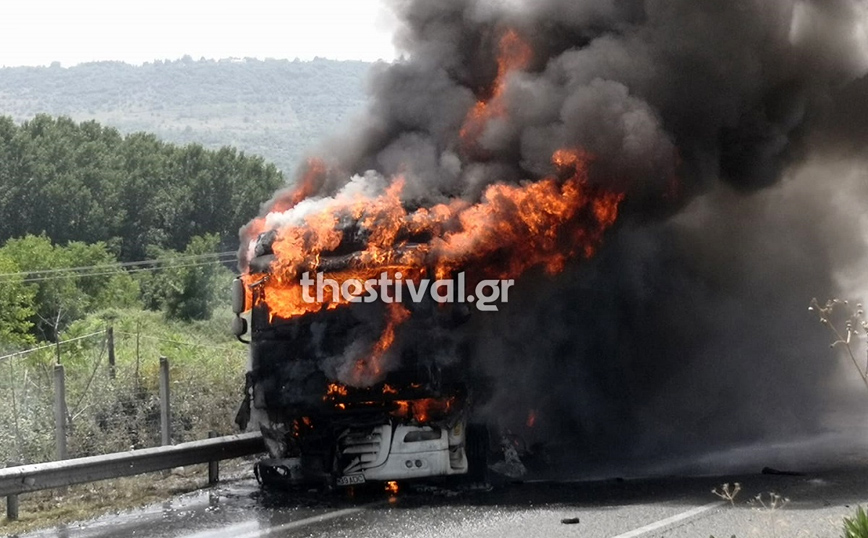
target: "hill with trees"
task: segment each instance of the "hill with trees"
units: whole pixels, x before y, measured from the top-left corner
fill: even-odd
[[[165,141],[183,144],[198,143],[211,150],[230,145],[248,154],[260,155],[285,172],[291,171],[307,149],[317,141],[341,129],[352,116],[361,110],[365,102],[364,85],[371,63],[317,59],[310,61],[239,59],[210,60],[186,58],[174,61],[157,61],[138,66],[117,62],[94,62],[66,68],[60,66],[0,68],[0,116],[8,116],[18,122],[29,120],[39,113],[68,116],[77,121],[95,120],[118,129],[121,133],[150,132]]]

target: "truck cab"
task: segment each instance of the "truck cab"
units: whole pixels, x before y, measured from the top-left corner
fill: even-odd
[[[260,483],[288,485],[320,483],[336,486],[350,486],[373,482],[390,482],[467,474],[472,468],[484,473],[488,436],[474,425],[468,440],[468,425],[473,402],[466,366],[460,359],[446,365],[434,359],[436,339],[407,337],[392,351],[391,366],[383,374],[359,384],[346,383],[346,372],[341,373],[341,360],[358,342],[360,334],[379,332],[384,304],[351,305],[340,308],[329,308],[285,319],[274,314],[268,300],[273,278],[271,267],[274,258],[267,248],[259,248],[247,272],[233,282],[234,334],[250,348],[244,395],[235,421],[243,431],[261,430],[270,455],[257,463],[255,470]],[[466,313],[456,313],[439,305],[407,305],[416,317],[426,318],[426,326],[450,327],[466,318]]]

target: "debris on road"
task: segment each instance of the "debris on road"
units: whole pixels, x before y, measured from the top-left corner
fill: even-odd
[[[766,475],[796,476],[805,476],[805,473],[799,472],[778,470],[770,467],[764,467],[761,472],[761,474]]]

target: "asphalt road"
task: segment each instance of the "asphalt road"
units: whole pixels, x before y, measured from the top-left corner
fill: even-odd
[[[586,538],[685,537],[792,537],[840,537],[843,517],[853,513],[857,504],[868,505],[868,464],[851,464],[810,471],[801,476],[768,475],[759,473],[711,477],[666,477],[630,480],[504,483],[491,489],[460,490],[404,485],[398,496],[390,496],[378,488],[354,494],[286,493],[263,493],[253,480],[242,480],[176,498],[169,502],[125,514],[108,516],[70,527],[28,534],[26,538],[73,537],[253,538],[260,537],[383,537],[455,538],[460,536],[522,538],[573,536]],[[710,491],[725,483],[739,482],[742,487],[733,504],[722,501]],[[780,507],[765,507],[753,498],[760,493],[768,506],[770,491],[790,500]]]

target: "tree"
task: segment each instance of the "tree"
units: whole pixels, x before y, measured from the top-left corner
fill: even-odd
[[[34,289],[33,312],[30,318],[36,336],[44,340],[57,340],[62,330],[74,321],[96,310],[113,306],[123,307],[137,304],[139,292],[137,284],[118,264],[117,260],[104,243],[87,244],[80,242],[71,242],[65,246],[54,245],[49,237],[29,235],[23,238],[9,240],[0,250],[0,258],[9,258],[22,273],[18,275]]]
[[[150,256],[164,260],[163,269],[152,274],[140,276],[143,300],[147,308],[164,310],[168,318],[186,321],[210,319],[221,283],[225,282],[224,275],[230,271],[220,265],[216,251],[220,244],[219,236],[215,235],[194,236],[183,253],[162,249],[151,249]]]
[[[7,118],[0,117],[0,240],[32,234],[44,234],[61,244],[73,241],[110,243],[119,247],[117,254],[124,261],[142,260],[150,247],[181,250],[197,235],[218,234],[227,240],[226,248],[235,248],[238,229],[258,212],[259,206],[284,182],[278,170],[257,157],[249,157],[231,148],[210,151],[195,143],[180,147],[162,142],[153,134],[139,133],[123,136],[116,130],[91,121],[78,124],[68,118],[38,115],[19,126]]]
[[[4,347],[18,347],[32,343],[34,339],[30,331],[33,326],[31,319],[35,313],[34,302],[36,290],[34,286],[23,283],[23,277],[20,273],[18,265],[11,259],[5,256],[0,256],[0,344]]]

